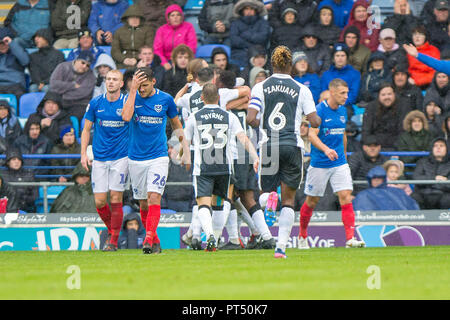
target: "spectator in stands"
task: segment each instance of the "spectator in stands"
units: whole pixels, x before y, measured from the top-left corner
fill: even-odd
[[[450,163],[448,157],[448,147],[445,138],[436,138],[432,143],[429,156],[423,158],[418,161],[413,176],[414,180],[426,180],[445,181],[450,178]],[[426,185],[416,185],[411,196],[417,201],[421,209],[446,209],[450,208],[450,185],[446,184],[428,184]]]
[[[396,67],[400,66],[408,67],[408,61],[406,55],[406,53],[403,48],[399,46],[396,42],[396,34],[394,30],[389,28],[384,28],[380,33],[380,44],[378,47],[377,51],[382,52],[386,58],[385,63],[388,69],[392,71]]]
[[[389,159],[385,156],[380,154],[381,149],[381,145],[375,136],[369,136],[364,139],[362,143],[363,143],[362,150],[356,152],[349,156],[348,161],[351,171],[353,180],[365,180],[370,169],[378,165],[382,165],[386,161]],[[354,190],[353,194],[356,194],[360,191],[366,188],[366,186],[358,184],[354,186]]]
[[[409,71],[411,79],[415,82],[413,83],[422,89],[422,90],[426,89],[433,79],[435,72],[433,68],[429,67],[416,59],[414,56],[408,55]],[[418,53],[424,54],[437,59],[440,59],[440,53],[438,49],[427,41],[427,34],[426,30],[424,26],[419,26],[414,28],[412,36],[413,42],[417,49]]]
[[[236,76],[240,75],[245,81],[245,85],[249,85],[249,73],[254,67],[258,67],[262,68],[266,70],[270,70],[271,65],[267,55],[266,49],[260,45],[252,45],[248,50],[248,63],[246,67],[240,72],[238,67],[235,65],[227,63],[225,69],[224,68],[224,56],[214,56],[215,65],[224,70],[229,70],[234,72]]]
[[[403,190],[409,197],[412,193],[412,190],[409,184],[392,184],[394,183],[389,184],[389,182],[399,180],[403,180],[404,178],[404,174],[403,176],[405,166],[403,162],[399,160],[393,159],[387,161],[383,164],[383,168],[384,168],[386,172],[387,182],[388,182],[387,186],[397,188]]]
[[[280,26],[283,22],[283,18],[282,14],[286,8],[294,8],[297,12],[296,24],[303,27],[312,22],[316,11],[317,6],[317,2],[314,0],[276,0],[272,3],[272,7],[269,11],[269,15],[268,19],[271,26],[274,29]]]
[[[308,56],[302,51],[298,51],[293,53],[293,59],[292,57],[293,62],[292,75],[295,80],[305,85],[310,89],[314,99],[314,100],[317,105],[320,95],[321,89],[319,76],[315,73],[313,71],[309,62]]]
[[[57,49],[63,49],[68,48],[73,49],[78,46],[78,34],[80,30],[87,27],[88,20],[90,15],[92,2],[91,0],[60,0],[55,2],[55,6],[51,14],[51,27],[55,33],[56,39],[55,43],[52,45]],[[78,6],[75,10],[74,6]]]
[[[31,83],[29,89],[30,92],[47,92],[49,89],[49,83],[51,75],[55,68],[61,63],[65,61],[64,54],[60,51],[52,47],[53,39],[52,30],[47,28],[48,29],[41,29],[36,32],[33,38],[35,44],[38,49],[39,50],[30,54],[30,62],[29,67],[31,79]]]
[[[150,67],[152,70],[156,80],[155,87],[161,89],[163,84],[165,69],[161,65],[161,60],[159,56],[154,54],[152,47],[147,45],[143,45],[139,51],[138,59],[137,68],[144,67]]]
[[[15,148],[12,148],[6,152],[6,170],[2,172],[3,182],[7,183],[14,182],[33,182],[35,181],[33,172],[23,168],[24,162],[21,151]],[[28,186],[11,186],[14,191],[18,204],[18,209],[30,213],[36,212],[35,201],[38,196],[38,191],[36,187]]]
[[[357,152],[362,150],[362,146],[360,141],[357,138],[360,133],[360,129],[357,124],[353,121],[349,120],[346,125],[346,129],[345,130],[347,138],[347,152]]]
[[[364,140],[371,136],[375,136],[380,143],[383,150],[394,150],[396,141],[403,130],[403,120],[407,113],[411,111],[410,107],[400,98],[396,97],[392,84],[388,83],[383,83],[380,88],[377,99],[369,103],[363,116],[362,139]]]
[[[138,214],[134,212],[130,212],[123,217],[122,229],[119,236],[118,243],[118,249],[141,249],[146,235],[146,231],[140,218]]]
[[[14,38],[24,48],[29,48],[34,47],[33,36],[37,30],[50,27],[50,13],[47,0],[18,0],[10,10],[4,22],[4,26],[9,28],[14,34]]]
[[[374,18],[372,21],[372,14],[368,14],[367,10],[370,4],[365,0],[359,0],[354,3],[352,8],[348,22],[341,35],[340,41],[344,40],[343,36],[347,27],[354,25],[359,29],[360,33],[360,43],[368,47],[372,52],[376,50],[379,44],[379,32],[380,26],[376,23]]]
[[[448,0],[439,0],[435,2],[435,6],[433,12],[433,19],[424,25],[430,37],[429,40],[430,44],[438,48],[442,52],[444,49],[449,47],[450,40],[449,31],[448,24],[449,26],[449,7]]]
[[[432,82],[427,90],[426,89],[425,99],[432,99],[436,101],[440,100],[439,105],[444,107],[443,111],[444,113],[450,111],[450,93],[449,76],[444,73],[440,72],[436,72]]]
[[[58,143],[60,138],[60,132],[62,128],[71,123],[70,117],[66,111],[62,109],[62,100],[60,95],[54,92],[48,91],[36,109],[36,112],[29,116],[28,121],[33,122],[38,122],[40,125],[42,135],[46,136],[52,144]]]
[[[230,31],[231,49],[233,60],[239,67],[245,67],[247,64],[248,51],[251,46],[256,45],[260,45],[266,48],[270,38],[270,25],[264,17],[268,13],[262,2],[255,0],[241,0],[234,6],[234,14],[236,19],[232,21]]]
[[[439,137],[444,137],[447,143],[447,145],[449,145],[450,139],[450,113],[447,113],[447,114],[442,122],[441,127],[441,131]]]
[[[403,126],[404,132],[401,133],[396,144],[398,151],[405,151],[409,152],[422,151],[428,151],[433,137],[429,129],[427,120],[424,113],[418,110],[413,110],[407,114],[403,121]],[[416,156],[407,156],[402,157],[403,163],[414,164],[421,158]],[[412,172],[414,168],[406,167],[405,172]]]
[[[323,43],[327,45],[332,50],[334,44],[338,42],[340,36],[341,30],[334,22],[334,12],[332,7],[328,5],[325,5],[320,8],[318,13],[319,19],[315,26],[316,31]]]
[[[187,82],[187,67],[189,62],[194,58],[194,54],[188,46],[183,44],[179,44],[172,52],[171,60],[173,61],[174,67],[166,71],[164,77],[163,83],[162,90],[168,93],[174,97],[178,92]]]
[[[161,64],[166,70],[170,70],[173,66],[175,62],[174,61],[170,61],[172,57],[172,52],[178,45],[183,44],[190,48],[191,51],[195,54],[197,47],[197,36],[193,25],[189,22],[184,21],[184,13],[179,5],[173,4],[166,9],[165,15],[167,23],[157,29],[153,45],[154,53],[158,55],[161,59]]]
[[[34,119],[29,119],[26,123],[24,129],[24,133],[15,140],[13,147],[19,150],[21,154],[30,154],[34,155],[45,154],[49,154],[51,150],[52,146],[52,142],[48,138],[42,134],[41,129],[40,122]],[[24,165],[29,166],[41,166],[46,165],[50,162],[45,159],[24,159]],[[39,173],[43,174],[45,171],[40,170]]]
[[[427,0],[422,9],[420,13],[420,17],[419,17],[423,24],[425,24],[429,23],[433,21],[435,17],[434,14],[434,10],[438,0]]]
[[[7,203],[6,212],[1,212],[4,213],[13,213],[18,212],[19,208],[19,206],[18,199],[16,195],[16,191],[14,190],[13,186],[9,185],[9,183],[5,182],[2,176],[0,174],[0,198],[7,198]]]
[[[330,6],[333,10],[333,20],[335,25],[342,29],[346,26],[350,16],[354,2],[353,0],[323,0],[319,3],[318,10],[325,6]]]
[[[7,100],[0,100],[0,136],[1,140],[0,149],[0,153],[4,154],[6,151],[22,133],[22,130],[15,114]]]
[[[171,0],[136,0],[134,1],[139,7],[139,9],[143,14],[145,18],[145,25],[150,27],[152,30],[156,30],[160,27],[166,23],[165,12],[168,6],[172,4],[178,4],[182,8],[186,4],[187,0],[177,0],[173,1]]]
[[[298,47],[297,45],[296,51],[302,51],[308,56],[308,60],[312,69],[314,73],[321,75],[330,68],[331,64],[330,50],[328,46],[323,43],[313,25],[308,25],[302,29],[302,33],[300,35],[302,41]]]
[[[29,63],[29,57],[26,51],[19,45],[17,41],[13,41],[11,32],[6,27],[0,27],[0,93],[10,93],[16,95],[17,101],[19,101],[20,96],[25,93],[25,88],[26,86],[24,70]]]
[[[349,88],[348,98],[346,104],[347,112],[350,119],[353,112],[352,105],[357,102],[357,97],[358,97],[361,79],[360,73],[350,65],[348,64],[349,52],[348,48],[345,44],[339,43],[335,45],[332,54],[332,64],[328,71],[324,72],[321,78],[321,90],[324,91],[328,89],[328,86],[331,81],[336,78],[339,78],[343,80],[348,84]]]
[[[420,24],[420,19],[414,16],[411,10],[410,5],[408,0],[395,0],[394,5],[394,14],[386,17],[384,21],[383,28],[389,28],[396,31],[396,42],[400,45],[407,43],[411,43],[412,39],[411,37],[412,33],[412,30]]]
[[[94,37],[96,44],[101,46],[104,45],[111,45],[115,31],[121,27],[122,25],[121,17],[128,7],[129,5],[127,0],[100,0],[92,4],[92,9],[88,21],[88,26]]]
[[[59,64],[52,74],[50,80],[50,90],[55,92],[61,95],[63,100],[62,105],[63,109],[71,116],[76,116],[80,122],[84,114],[87,106],[92,96],[95,87],[96,79],[94,74],[90,67],[91,64],[94,60],[93,56],[87,51],[82,51],[75,61],[69,61]]]
[[[303,116],[302,119],[300,126],[300,134],[302,141],[303,139],[305,153],[310,153],[311,151],[311,142],[309,139],[309,122],[306,118],[306,116]],[[308,167],[311,159],[308,155],[308,157],[304,156],[306,157],[303,157],[303,161],[304,167]]]
[[[409,44],[411,45],[404,44],[403,47],[408,54],[409,55],[418,59],[418,61],[419,61],[436,70],[444,73],[448,75],[450,75],[450,60],[446,60],[449,58],[447,52],[445,52],[445,56],[443,56],[442,60],[436,59],[430,56],[423,54],[419,53],[417,49],[414,45]]]
[[[86,27],[81,29],[78,33],[79,44],[77,48],[71,50],[66,60],[67,61],[71,61],[75,60],[79,56],[82,51],[89,51],[94,58],[94,60],[91,65],[93,67],[101,53],[105,53],[104,50],[96,46],[95,47],[93,35],[90,30]]]
[[[298,13],[293,3],[290,3],[280,14],[280,19],[281,23],[275,27],[274,27],[271,35],[270,46],[270,52],[272,52],[276,47],[280,45],[284,45],[288,47],[291,51],[295,48],[298,47],[301,42],[302,25],[297,24],[297,19]]]
[[[369,184],[369,188],[358,193],[353,201],[354,210],[360,210],[364,211],[373,210],[419,210],[419,206],[414,199],[410,197],[403,191],[397,188],[393,188],[387,185],[386,170],[381,166],[377,166],[372,168],[367,175],[367,180]]]
[[[104,53],[99,56],[93,70],[95,75],[97,79],[94,90],[93,97],[106,93],[106,85],[105,81],[106,75],[109,71],[116,69],[116,66],[111,56]]]
[[[59,138],[60,142],[54,146],[51,151],[51,154],[80,154],[81,150],[81,147],[77,140],[75,135],[75,131],[72,125],[67,125],[60,130]],[[57,159],[51,159],[51,166],[76,166],[80,162],[80,158],[61,158]],[[64,169],[57,169],[53,171],[53,174],[60,175],[58,179],[59,182],[66,182],[69,180],[63,176],[68,172]]]
[[[409,75],[407,66],[403,65],[399,65],[394,68],[393,75],[393,84],[395,93],[398,97],[402,98],[407,101],[411,109],[422,110],[423,104],[423,97],[422,92],[417,86],[412,84],[408,81]]]
[[[351,26],[345,29],[344,36],[344,42],[349,49],[349,56],[348,63],[358,71],[362,74],[367,70],[367,63],[370,56],[371,52],[365,45],[360,43],[360,32],[358,28],[354,26]]]
[[[134,68],[137,63],[140,48],[145,45],[149,46],[153,46],[155,30],[149,27],[144,25],[144,16],[137,5],[131,5],[120,18],[123,24],[114,34],[111,49],[111,55],[115,62],[118,69],[130,68]]]
[[[95,201],[91,183],[90,172],[88,171],[79,163],[72,172],[72,181],[76,184],[67,187],[60,193],[53,203],[51,208],[50,213],[96,213]]]
[[[443,131],[445,132],[445,125],[443,128],[442,118],[446,117],[443,112],[443,106],[441,105],[439,100],[432,100],[434,99],[429,97],[424,100],[423,108],[427,120],[429,129],[432,134],[433,138],[436,138],[443,135]]]
[[[237,0],[205,0],[203,6],[198,16],[198,24],[201,30],[205,32],[205,36],[203,40],[203,44],[223,44],[229,46],[231,45],[229,37],[230,26],[233,15],[233,8]]]
[[[368,61],[367,70],[362,78],[359,96],[359,102],[367,104],[372,101],[377,99],[378,93],[383,83],[392,81],[392,75],[391,70],[387,67],[386,63],[386,59],[383,53],[378,51],[374,51],[371,55]]]
[[[253,67],[250,71],[249,78],[249,84],[250,88],[253,88],[254,85],[265,80],[266,79],[270,76],[270,74],[268,70],[264,70],[263,68],[256,66],[257,67]]]

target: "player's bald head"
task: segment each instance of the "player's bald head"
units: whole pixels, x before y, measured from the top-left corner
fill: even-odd
[[[202,98],[205,104],[218,104],[219,100],[219,96],[218,89],[215,84],[209,83],[207,84],[205,84],[202,90]]]

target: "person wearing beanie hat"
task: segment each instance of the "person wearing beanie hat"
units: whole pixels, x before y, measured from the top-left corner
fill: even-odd
[[[30,63],[29,65],[31,80],[29,91],[32,92],[47,92],[49,89],[49,83],[51,75],[55,68],[61,63],[65,61],[64,55],[61,51],[56,49],[52,46],[53,42],[52,29],[40,29],[33,35],[33,41],[38,49],[39,50],[30,54]]]
[[[270,52],[272,52],[276,47],[280,45],[284,45],[293,50],[301,41],[301,33],[302,27],[299,25],[297,23],[298,12],[292,4],[286,7],[281,13],[280,19],[281,23],[277,26],[273,28],[270,43]]]
[[[79,40],[79,44],[77,48],[71,50],[66,60],[67,61],[72,61],[78,59],[81,54],[87,55],[86,52],[88,52],[93,56],[90,62],[92,70],[100,54],[105,53],[103,49],[98,47],[95,45],[93,36],[90,30],[87,27],[80,30],[77,35]]]
[[[295,24],[301,27],[303,27],[313,22],[318,3],[320,1],[310,0],[297,1],[295,0],[276,0],[272,2],[272,7],[269,11],[268,21],[269,21],[271,27],[275,29],[283,24],[283,12],[288,8],[294,9],[297,12]]]
[[[371,52],[364,44],[360,44],[360,32],[358,28],[354,26],[349,26],[344,33],[344,42],[349,49],[349,64],[353,66],[357,70],[363,74],[367,69],[367,62],[370,56]]]
[[[408,81],[409,77],[409,74],[407,66],[402,64],[395,66],[392,77],[392,81],[394,88],[395,94],[407,101],[412,110],[413,109],[422,110],[423,100],[423,95],[421,90],[416,85],[412,84]]]
[[[306,54],[302,51],[298,51],[293,53],[293,62],[292,75],[294,79],[309,88],[313,96],[315,102],[317,105],[320,95],[320,79],[318,75],[314,73],[310,65],[309,60]]]
[[[51,150],[51,154],[80,154],[81,150],[81,147],[77,140],[75,135],[75,131],[72,125],[67,125],[62,127],[59,135],[60,139],[60,143],[56,144]],[[72,158],[61,158],[59,159],[51,159],[51,166],[76,166],[80,159]],[[71,173],[66,169],[57,169],[53,171],[55,175],[61,175],[58,179],[59,182],[66,182],[69,180],[63,176]]]

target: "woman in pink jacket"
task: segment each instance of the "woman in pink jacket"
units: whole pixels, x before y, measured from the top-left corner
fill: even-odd
[[[194,27],[191,23],[184,21],[184,15],[180,5],[172,4],[166,10],[165,15],[167,23],[157,29],[153,45],[154,50],[154,54],[158,55],[161,59],[161,65],[167,70],[172,68],[170,62],[172,50],[180,44],[184,44],[191,48],[195,55],[197,44],[197,39]]]

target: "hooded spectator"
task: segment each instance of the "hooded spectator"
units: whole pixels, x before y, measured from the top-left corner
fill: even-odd
[[[385,18],[383,26],[385,28],[389,28],[395,31],[397,36],[395,41],[400,45],[407,43],[411,43],[412,39],[411,37],[412,33],[412,30],[420,24],[420,19],[414,16],[411,10],[410,5],[408,0],[394,0],[394,11],[393,15],[390,15]]]
[[[92,8],[88,22],[88,26],[92,33],[97,45],[111,45],[114,32],[123,25],[121,18],[124,12],[125,12],[129,5],[127,0],[100,0],[92,4]]]
[[[222,44],[230,46],[229,32],[232,18],[233,18],[233,8],[237,0],[223,0],[219,1],[215,0],[206,0],[203,4],[202,8],[198,16],[198,23],[200,28],[205,34],[203,42],[205,44]]]
[[[50,12],[47,0],[18,0],[10,10],[4,22],[4,26],[13,31],[15,40],[24,48],[29,48],[34,47],[33,37],[36,32],[41,29],[50,27]]]
[[[260,45],[266,47],[270,39],[270,25],[264,17],[268,13],[263,3],[257,0],[241,0],[234,6],[234,15],[236,19],[231,22],[230,35],[231,45],[231,49],[233,60],[239,67],[245,67],[247,64],[248,51],[251,46],[256,45]]]
[[[450,164],[448,156],[448,147],[444,137],[434,139],[431,145],[430,155],[419,160],[414,171],[413,178],[415,180],[426,180],[445,181],[450,178]],[[450,208],[450,184],[428,184],[426,185],[416,185],[413,194],[411,195],[418,203],[421,209],[446,209]]]
[[[412,190],[409,184],[403,184],[393,183],[389,184],[389,182],[399,180],[403,180],[404,178],[404,170],[405,166],[403,162],[399,160],[393,159],[387,161],[383,164],[383,168],[384,168],[386,172],[387,182],[388,182],[387,186],[397,188],[403,190],[409,197],[412,193]]]
[[[86,51],[90,52],[94,58],[94,60],[91,65],[92,69],[101,53],[105,53],[104,50],[96,46],[94,42],[94,37],[90,30],[86,27],[81,29],[78,33],[79,44],[77,48],[71,50],[66,60],[67,61],[72,61],[77,59],[81,52]]]
[[[360,133],[360,129],[357,124],[353,121],[349,120],[351,121],[347,121],[345,132],[346,132],[347,140],[347,152],[357,152],[362,150],[362,146],[360,141],[358,140],[358,136]]]
[[[254,85],[258,83],[263,81],[269,77],[269,72],[260,67],[256,66],[257,67],[253,67],[250,71],[249,78],[249,82],[250,88],[253,88]]]
[[[88,20],[91,12],[92,0],[57,0],[51,12],[51,29],[55,32],[56,40],[53,46],[57,49],[63,49],[68,48],[73,49],[78,46],[78,34],[83,28],[87,28],[88,24]],[[74,9],[69,7],[76,5],[80,11],[76,10],[78,19],[74,20]]]
[[[18,199],[16,195],[16,191],[14,190],[13,186],[10,186],[9,183],[5,182],[2,176],[0,174],[0,198],[8,198],[7,203],[6,212],[3,213],[14,213],[18,211],[19,210],[19,206]]]
[[[396,97],[392,84],[388,83],[384,83],[380,88],[377,99],[369,103],[364,114],[363,119],[364,126],[362,132],[362,138],[363,140],[370,136],[375,136],[384,150],[394,150],[396,141],[403,130],[403,120],[408,112],[410,111],[410,107],[400,98]]]
[[[344,36],[344,42],[349,49],[349,64],[357,70],[363,74],[367,69],[367,64],[369,57],[370,59],[371,52],[366,46],[360,43],[360,32],[358,28],[354,26],[351,26],[345,29]]]
[[[323,0],[319,2],[318,10],[325,6],[330,6],[333,10],[333,20],[335,25],[342,29],[346,26],[350,16],[354,2],[353,0]]]
[[[368,61],[367,67],[367,71],[365,72],[361,82],[359,101],[367,103],[377,99],[378,93],[383,83],[392,81],[392,74],[390,70],[386,65],[386,59],[382,52],[377,51],[372,53]]]
[[[106,75],[109,71],[117,69],[113,60],[110,55],[105,54],[101,54],[97,60],[93,70],[95,75],[97,79],[93,95],[93,97],[103,94],[107,92],[106,87],[105,78],[106,80]]]
[[[197,36],[194,27],[191,23],[184,20],[184,13],[179,5],[173,4],[166,8],[165,15],[167,23],[157,29],[153,45],[154,51],[161,59],[162,66],[167,70],[171,69],[173,67],[174,61],[171,60],[172,64],[169,63],[172,56],[172,52],[178,45],[183,44],[189,47],[191,51],[195,54],[197,47]]]
[[[325,45],[326,44],[331,49],[333,48],[334,44],[338,42],[340,36],[341,30],[334,22],[334,12],[332,7],[328,5],[325,5],[319,8],[318,15],[318,22],[314,25],[318,35]]]
[[[146,231],[144,226],[138,214],[133,212],[130,212],[123,217],[123,220],[121,232],[119,236],[118,245],[119,249],[141,249],[146,235]]]
[[[347,25],[344,29],[341,35],[340,41],[344,41],[343,36],[347,27],[351,26],[355,26],[359,29],[361,38],[360,39],[360,43],[366,46],[373,52],[376,50],[379,44],[379,25],[373,23],[374,21],[368,19],[372,19],[372,14],[369,14],[368,11],[369,3],[365,0],[359,0],[354,2]]]
[[[35,182],[32,171],[23,168],[24,162],[21,152],[18,149],[12,148],[6,152],[6,170],[1,173],[4,183],[19,182]],[[17,199],[17,205],[18,209],[30,213],[36,212],[35,201],[38,196],[38,191],[36,187],[26,186],[10,186],[14,191],[15,198]]]
[[[33,36],[33,41],[38,49],[39,50],[30,54],[30,62],[29,66],[31,78],[31,82],[29,90],[31,92],[47,92],[49,89],[49,82],[52,73],[59,64],[65,61],[64,54],[59,50],[52,47],[53,41],[52,29],[39,29]]]
[[[426,90],[425,99],[431,99],[436,101],[441,100],[438,104],[444,107],[444,113],[450,111],[450,91],[449,76],[444,73],[436,72],[434,76],[433,80],[428,89]]]
[[[449,17],[449,5],[448,0],[437,0],[434,7],[433,14],[433,19],[425,24],[425,26],[430,36],[429,40],[431,44],[438,48],[441,51],[449,47],[450,40],[449,31],[448,27],[450,22]]]
[[[61,129],[59,136],[60,143],[59,143],[52,148],[51,154],[77,154],[79,155],[81,151],[81,147],[77,140],[75,135],[75,131],[72,125],[67,125]],[[79,158],[60,158],[58,159],[51,159],[51,166],[76,166],[80,160]],[[63,176],[68,173],[66,169],[56,169],[53,174],[61,176],[58,179],[59,182],[67,182],[67,179]]]
[[[217,67],[223,70],[228,70],[233,72],[237,75],[241,72],[238,66],[230,62],[230,58],[225,50],[221,47],[217,47],[212,50],[211,57],[211,63],[215,65]],[[249,55],[251,51],[252,52],[258,52],[258,55],[262,55],[266,56],[265,50],[261,47],[259,45],[257,50],[255,45],[253,49],[249,49]],[[267,56],[266,59],[267,61]]]
[[[307,55],[303,51],[293,52],[293,62],[292,75],[295,80],[301,83],[309,88],[313,96],[315,102],[317,105],[320,95],[320,79],[318,75],[314,73],[309,63],[309,59]]]
[[[187,67],[190,61],[194,58],[194,54],[188,46],[183,44],[179,44],[172,52],[172,56],[171,58],[173,65],[173,67],[165,72],[162,90],[166,92],[175,97],[178,92],[187,82]]]
[[[0,100],[0,139],[1,137],[0,153],[4,154],[6,151],[22,133],[22,130],[15,114],[12,109],[7,100]]]
[[[245,81],[245,85],[249,85],[249,71],[255,67],[260,67],[266,70],[270,70],[271,65],[265,48],[259,45],[254,45],[249,48],[248,53],[248,64],[240,73],[238,68],[236,65],[236,71],[232,70],[235,74],[237,76],[240,74]]]
[[[428,97],[428,98],[424,99],[423,107],[424,113],[428,122],[429,129],[432,134],[433,138],[436,138],[443,135],[442,120],[446,116],[443,112],[443,108],[439,100]]]
[[[270,24],[273,29],[277,28],[283,24],[282,14],[286,8],[292,8],[297,11],[296,24],[301,27],[303,27],[312,22],[313,22],[314,14],[316,10],[317,6],[317,2],[314,0],[276,0],[272,3],[272,7],[269,11],[269,15],[268,19]]]
[[[412,84],[408,81],[409,77],[409,73],[407,67],[403,65],[399,65],[394,68],[392,79],[392,81],[395,93],[398,97],[402,98],[407,101],[409,106],[413,109],[422,110],[423,102],[423,95],[421,90],[417,86]]]
[[[298,13],[293,4],[289,5],[280,14],[280,19],[281,23],[275,27],[273,27],[270,44],[270,52],[272,52],[277,46],[281,45],[285,45],[291,50],[299,46],[301,42],[301,36],[302,26],[297,24],[297,19]]]
[[[132,68],[136,66],[140,48],[145,45],[152,47],[154,40],[156,30],[144,25],[144,16],[137,5],[131,5],[120,18],[123,24],[114,34],[111,47],[111,55],[119,69],[128,68]]]
[[[387,184],[386,172],[384,168],[380,166],[376,166],[370,170],[367,176],[367,180],[369,184],[369,188],[358,193],[353,201],[354,210],[368,211],[371,210],[419,210],[419,206],[414,199],[410,197],[403,191],[397,188],[389,187]]]
[[[394,30],[389,28],[384,28],[380,33],[380,39],[379,37],[380,44],[377,49],[378,52],[382,52],[386,59],[385,63],[388,69],[392,71],[396,67],[401,66],[408,67],[408,61],[406,55],[407,55],[403,48],[399,46],[396,42],[396,34]]]

